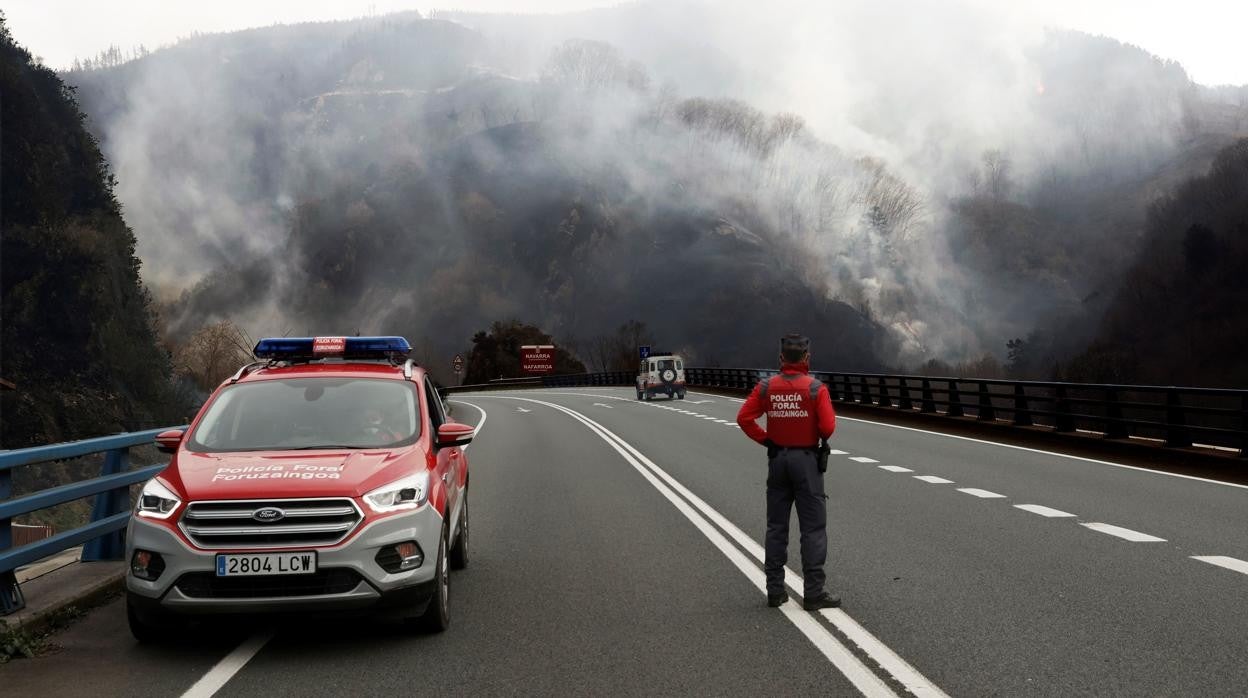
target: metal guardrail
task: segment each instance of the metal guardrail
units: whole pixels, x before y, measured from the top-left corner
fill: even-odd
[[[85,544],[81,558],[85,561],[121,559],[124,554],[123,531],[130,517],[129,486],[150,480],[168,464],[151,465],[129,471],[129,451],[131,447],[151,444],[162,428],[67,443],[0,452],[0,615],[7,615],[23,607],[24,600],[15,575],[16,569],[77,545]],[[15,468],[91,455],[103,452],[104,458],[99,477],[48,489],[16,498],[12,498],[12,473]],[[14,517],[91,496],[95,497],[90,523],[36,542],[13,548],[12,521]]]
[[[1242,459],[1248,457],[1248,390],[1109,384],[1091,384],[865,373],[817,372],[812,373],[828,386],[834,402],[1042,429],[1057,433],[1081,432],[1113,440],[1140,439],[1156,442],[1170,448],[1189,448],[1196,445],[1237,452]],[[509,387],[633,386],[636,376],[631,372],[603,372],[497,381],[489,384],[451,387],[447,392]],[[764,378],[778,373],[773,369],[687,367],[687,385],[747,391]]]

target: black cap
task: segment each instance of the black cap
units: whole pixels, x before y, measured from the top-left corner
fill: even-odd
[[[780,348],[782,357],[787,361],[798,361],[809,351],[810,345],[810,339],[803,335],[795,333],[790,333],[780,339]]]

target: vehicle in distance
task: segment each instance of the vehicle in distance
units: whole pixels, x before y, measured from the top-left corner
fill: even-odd
[[[651,400],[655,395],[664,394],[669,398],[685,399],[686,390],[685,374],[682,356],[663,352],[641,360],[636,381],[637,400]]]
[[[144,642],[167,638],[165,630],[190,616],[206,614],[291,612],[363,612],[396,618],[438,632],[449,625],[449,569],[467,566],[469,541],[468,460],[462,448],[471,441],[475,428],[452,421],[426,372],[406,358],[411,346],[401,337],[264,338],[255,347],[256,362],[243,367],[213,393],[187,429],[162,432],[157,438],[158,449],[173,454],[169,466],[143,487],[126,535],[128,621],[135,638]]]

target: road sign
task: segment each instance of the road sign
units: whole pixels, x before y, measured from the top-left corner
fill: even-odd
[[[651,349],[650,345],[640,345],[639,348],[639,353],[640,359],[644,360],[648,358],[651,354]]]
[[[456,354],[452,360],[454,373],[458,375],[462,372],[464,364],[464,358],[461,354]]]
[[[554,371],[555,346],[551,345],[525,345],[520,347],[521,351],[521,357],[522,371],[527,374],[548,374]]]

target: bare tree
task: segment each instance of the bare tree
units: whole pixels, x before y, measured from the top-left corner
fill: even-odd
[[[227,319],[217,323],[201,327],[186,342],[175,348],[173,356],[175,370],[188,376],[203,390],[212,390],[250,358],[252,342],[248,334]]]

